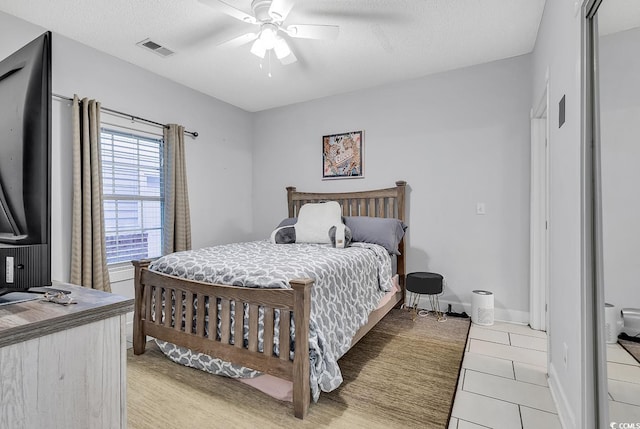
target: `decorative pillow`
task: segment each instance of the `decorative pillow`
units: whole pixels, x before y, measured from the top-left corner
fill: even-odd
[[[338,248],[344,248],[348,247],[351,243],[352,239],[352,234],[350,229],[344,224],[341,224],[336,226],[332,226],[329,231],[329,235],[331,242],[332,246]]]
[[[294,225],[297,221],[297,217],[290,217],[284,219],[279,223],[278,228],[281,227],[286,226],[290,226]]]
[[[276,228],[272,233],[270,239],[271,242],[277,244],[288,244],[295,243],[296,239],[296,235],[294,226],[284,226]]]
[[[297,224],[295,222],[296,243],[324,243],[329,244],[331,243],[328,232],[332,226],[342,224],[341,207],[339,203],[335,201],[320,203],[309,203],[302,206],[298,214]]]
[[[364,242],[376,244],[383,246],[391,254],[400,255],[398,246],[403,237],[407,227],[403,222],[398,219],[392,218],[383,218],[363,216],[345,216],[344,221],[345,225],[351,229],[353,242]]]

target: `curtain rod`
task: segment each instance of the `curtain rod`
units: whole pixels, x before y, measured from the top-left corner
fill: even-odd
[[[136,116],[112,109],[100,106],[101,110],[112,113],[120,115],[125,117],[144,122],[159,126],[165,128],[167,127],[167,125],[154,121]],[[61,99],[69,101],[73,101],[73,98],[68,97],[54,93],[52,93],[52,96]],[[194,131],[189,131],[185,129],[183,133],[191,135],[194,138],[198,137],[198,132]]]

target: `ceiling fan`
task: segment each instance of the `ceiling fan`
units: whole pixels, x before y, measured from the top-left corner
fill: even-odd
[[[256,32],[250,32],[234,38],[220,44],[227,46],[240,46],[252,42],[250,52],[263,59],[267,52],[273,51],[283,65],[294,63],[297,59],[283,35],[294,38],[313,39],[336,39],[339,33],[339,27],[334,25],[290,24],[285,26],[284,23],[294,5],[292,0],[253,0],[251,4],[253,16],[221,0],[198,0],[202,3],[236,19],[246,23],[256,25],[260,27]]]

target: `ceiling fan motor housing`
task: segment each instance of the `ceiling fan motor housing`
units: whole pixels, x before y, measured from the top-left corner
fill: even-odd
[[[256,20],[260,22],[268,22],[277,21],[268,13],[272,3],[272,0],[252,0],[251,7],[254,13]]]

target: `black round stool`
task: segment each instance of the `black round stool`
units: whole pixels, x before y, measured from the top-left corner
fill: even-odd
[[[443,320],[443,315],[440,309],[438,295],[443,292],[443,276],[437,273],[427,272],[413,272],[406,275],[406,290],[412,293],[410,306],[414,309],[414,319],[417,312],[417,307],[420,294],[425,294],[429,295],[431,309],[435,314],[439,320]]]

